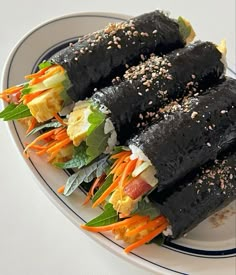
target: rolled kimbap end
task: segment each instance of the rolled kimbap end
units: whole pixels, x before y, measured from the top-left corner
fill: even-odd
[[[226,206],[234,200],[236,199],[236,154],[232,152],[232,154],[219,160],[215,160],[213,164],[205,166],[198,170],[197,176],[195,173],[180,182],[181,184],[169,192],[161,192],[159,193],[154,190],[150,195],[150,199],[154,202],[162,214],[167,218],[170,225],[169,230],[164,233],[174,239],[181,237],[192,229],[205,219],[218,210]]]
[[[136,124],[136,119],[142,118],[142,112],[149,110],[151,108],[157,110],[174,100],[181,100],[185,95],[192,94],[201,93],[203,89],[216,82],[224,76],[225,66],[224,62],[226,49],[221,44],[221,48],[210,42],[197,42],[179,50],[176,50],[162,57],[153,55],[146,61],[137,66],[127,70],[122,81],[111,86],[98,90],[89,100],[77,102],[67,121],[67,134],[75,147],[82,147],[89,160],[93,160],[101,154],[110,152],[118,140],[121,144],[135,132],[139,129],[131,126]]]
[[[115,162],[108,176],[112,178],[112,185],[94,203],[94,207],[103,202],[109,195],[109,201],[118,212],[124,215],[129,215],[135,208],[138,202],[149,193],[155,189],[158,192],[169,189],[175,189],[181,179],[194,170],[211,160],[215,160],[218,155],[228,149],[236,140],[236,79],[229,78],[223,82],[205,91],[203,95],[195,97],[185,97],[181,103],[173,102],[160,111],[161,118],[134,137],[129,140],[129,148],[110,157],[115,160]]]
[[[199,169],[198,172],[180,181],[181,183],[178,187],[166,193],[158,193],[154,190],[149,197],[140,202],[136,208],[128,217],[118,216],[114,219],[116,213],[110,204],[106,204],[104,212],[108,221],[106,224],[99,224],[99,217],[94,219],[81,227],[84,229],[93,232],[97,232],[112,231],[116,238],[124,241],[130,244],[124,249],[127,253],[140,246],[149,242],[162,233],[169,238],[175,239],[181,237],[192,229],[205,219],[218,210],[226,206],[236,198],[236,152],[206,165]]]
[[[9,120],[32,116],[39,122],[43,122],[54,117],[54,114],[60,112],[64,104],[65,105],[69,98],[75,101],[83,99],[91,95],[95,87],[109,83],[114,76],[122,75],[128,66],[133,65],[139,61],[140,55],[143,57],[152,53],[161,54],[168,52],[174,49],[182,47],[193,39],[195,34],[189,22],[181,17],[177,20],[171,19],[163,13],[159,11],[154,11],[134,18],[124,22],[110,24],[104,29],[84,36],[78,40],[75,44],[71,43],[69,46],[53,56],[50,60],[40,64],[38,72],[25,76],[26,80],[24,84],[15,86],[5,90],[0,95],[1,98],[18,106],[20,105],[17,110],[9,109],[3,116],[4,120]]]

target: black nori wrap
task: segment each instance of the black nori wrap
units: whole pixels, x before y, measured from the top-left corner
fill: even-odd
[[[236,198],[236,154],[235,152],[212,164],[208,164],[194,173],[185,178],[177,188],[168,192],[156,192],[155,190],[151,193],[150,198],[155,203],[162,213],[168,220],[172,228],[173,235],[171,237],[175,239],[180,237],[192,229],[205,219],[218,210],[226,206]]]
[[[202,165],[210,160],[216,159],[217,155],[228,148],[236,139],[236,79],[229,78],[220,84],[207,90],[202,96],[185,98],[181,104],[172,104],[168,106],[162,111],[163,119],[148,127],[129,141],[129,144],[135,145],[142,150],[144,154],[148,157],[156,169],[158,181],[157,190],[160,191],[178,183],[177,181],[185,176],[194,169]]]
[[[140,54],[148,55],[154,52],[157,54],[165,53],[185,45],[180,33],[178,24],[175,20],[171,19],[159,11],[154,11],[134,18],[125,22],[116,24],[112,24],[105,29],[85,36],[79,39],[77,43],[72,44],[51,58],[52,61],[63,66],[66,70],[70,80],[73,84],[72,88],[68,91],[68,95],[75,101],[82,99],[91,95],[95,87],[106,81],[111,81],[114,76],[121,75],[126,71],[126,64],[131,65],[137,64],[140,59]]]
[[[153,56],[147,61],[129,69],[124,76],[124,81],[109,87],[104,88],[98,91],[92,96],[92,100],[107,107],[111,112],[111,119],[115,126],[120,142],[122,142],[130,135],[129,130],[126,126],[132,121],[133,125],[136,118],[139,114],[151,108],[158,108],[167,104],[169,101],[181,98],[190,91],[194,93],[209,86],[218,81],[224,72],[224,65],[222,62],[222,55],[214,44],[210,42],[202,42],[198,41],[182,49],[176,50],[168,54],[164,57]]]

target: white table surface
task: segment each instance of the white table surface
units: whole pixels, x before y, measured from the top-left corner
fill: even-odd
[[[33,275],[110,274],[133,274],[138,275],[150,273],[112,254],[96,243],[83,233],[59,211],[42,191],[20,156],[12,140],[4,122],[0,122],[0,226],[0,275],[7,275]],[[101,11],[130,14],[135,15],[158,8],[171,11],[171,15],[176,16],[183,14],[190,19],[201,39],[218,42],[223,38],[227,38],[228,50],[228,59],[235,65],[235,1],[203,0],[195,1],[177,0],[160,0],[130,1],[124,0],[114,1],[102,0],[96,1],[88,0],[84,1],[74,0],[63,1],[49,0],[34,1],[24,0],[19,1],[13,0],[7,0],[1,5],[0,18],[0,69],[3,67],[9,53],[19,39],[37,25],[54,17],[76,12]]]

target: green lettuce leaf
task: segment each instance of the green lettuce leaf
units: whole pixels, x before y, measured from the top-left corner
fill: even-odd
[[[115,211],[112,205],[113,204],[107,203],[104,208],[104,209],[103,213],[98,216],[87,223],[85,224],[88,226],[103,226],[107,225],[112,224],[118,221],[118,216],[117,211]]]
[[[23,118],[32,116],[29,109],[25,104],[24,106],[21,102],[21,104],[13,106],[15,104],[9,104],[0,114],[0,117],[3,118],[4,121],[15,120]],[[10,105],[10,108],[9,106]]]
[[[87,148],[86,152],[89,157],[89,161],[91,161],[95,159],[97,157],[104,152],[107,146],[107,142],[109,137],[109,134],[104,135],[104,128],[105,122],[104,122],[101,124],[96,128],[93,131],[87,138],[86,141]]]
[[[160,211],[159,210],[153,203],[149,201],[144,198],[140,201],[138,202],[135,208],[132,212],[132,214],[137,214],[143,216],[149,216],[151,220],[152,219],[153,219],[160,215]]]
[[[72,103],[73,102],[71,98],[69,97],[68,92],[69,88],[72,86],[71,81],[70,81],[68,76],[66,72],[66,78],[63,82],[62,84],[64,88],[62,92],[61,91],[60,96],[63,100],[63,107],[68,105]]]
[[[107,162],[108,156],[107,156],[103,158],[98,160],[99,161],[94,162],[88,166],[86,166],[82,168],[77,172],[68,178],[68,179],[65,186],[64,195],[67,196],[71,195],[83,182],[89,183],[90,182],[96,177],[100,176],[101,174],[100,175],[101,172],[98,173],[98,171],[102,171],[108,164]]]
[[[73,154],[72,159],[64,163],[55,163],[55,165],[59,168],[63,169],[76,168],[80,169],[81,168],[89,163],[89,158],[87,154],[86,153],[87,147],[85,142],[82,142],[78,147],[74,147],[74,151]]]
[[[26,135],[26,137],[34,134],[42,130],[50,128],[57,128],[61,126],[61,123],[57,121],[54,121],[47,123],[36,127]]]
[[[88,118],[88,122],[91,124],[88,130],[87,134],[88,136],[98,127],[104,122],[106,117],[105,114],[98,110],[98,108],[93,108],[95,107],[91,106],[92,112],[89,116]]]
[[[32,88],[29,88],[29,84],[27,84],[29,83],[25,84],[23,89],[21,91],[21,96],[28,94],[31,92]]]
[[[4,118],[6,115],[17,107],[17,105],[13,103],[10,103],[10,104],[6,106],[4,110],[0,112],[0,118]]]
[[[45,61],[41,62],[38,66],[38,67],[40,70],[51,66],[53,63],[49,61]]]
[[[112,183],[113,181],[113,175],[109,175],[106,179],[105,181],[95,194],[92,199],[93,204],[105,191]]]

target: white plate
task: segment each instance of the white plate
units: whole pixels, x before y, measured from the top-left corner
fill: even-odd
[[[129,261],[142,266],[148,270],[165,274],[210,274],[233,274],[235,267],[235,257],[236,252],[235,245],[236,241],[235,236],[235,203],[233,203],[227,208],[228,212],[224,212],[224,218],[220,226],[215,226],[215,223],[219,222],[216,217],[212,217],[202,223],[183,238],[170,244],[166,244],[161,247],[154,245],[146,245],[127,255],[123,253],[123,243],[114,241],[110,234],[88,234],[95,240],[117,255],[124,257]],[[77,37],[101,28],[110,22],[116,22],[120,20],[128,18],[128,16],[115,14],[97,13],[79,13],[57,18],[42,25],[34,29],[21,40],[16,46],[10,55],[5,66],[2,89],[24,81],[23,76],[35,70],[37,64],[57,50],[66,45]],[[37,179],[39,184],[44,190],[49,197],[70,220],[78,226],[82,223],[89,220],[101,211],[99,209],[95,210],[81,205],[85,197],[83,190],[78,190],[69,197],[65,197],[57,194],[56,190],[66,181],[68,174],[53,167],[36,156],[32,156],[29,160],[24,159]],[[9,122],[9,126],[13,139],[17,146],[20,152],[22,152],[25,139],[25,130],[19,123]],[[230,70],[227,73],[235,77],[234,71]]]

